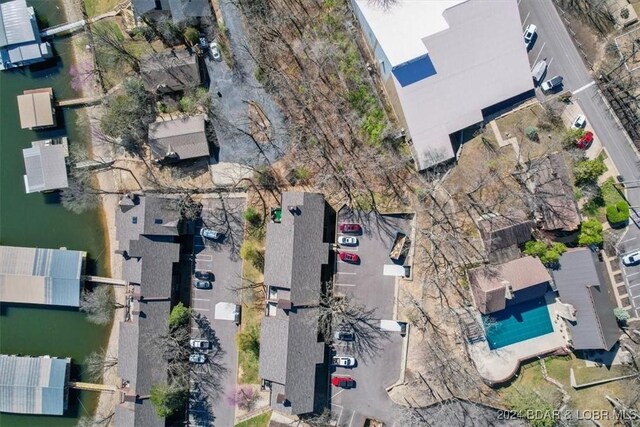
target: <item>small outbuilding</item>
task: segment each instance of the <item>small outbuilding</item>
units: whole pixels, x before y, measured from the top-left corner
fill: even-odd
[[[160,162],[171,162],[208,156],[210,155],[209,146],[205,132],[205,121],[203,116],[192,116],[171,120],[156,122],[149,125],[149,131],[148,136],[154,160]]]
[[[40,415],[63,415],[68,406],[68,396],[71,358],[58,358],[46,356],[34,357],[27,357],[8,355],[0,355],[0,412]]]
[[[55,126],[55,112],[53,108],[53,88],[44,88],[33,90],[25,90],[23,94],[17,97],[21,128],[24,129],[35,129]]]

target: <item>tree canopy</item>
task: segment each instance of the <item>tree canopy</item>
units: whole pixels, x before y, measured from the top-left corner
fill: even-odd
[[[166,418],[176,413],[186,402],[188,396],[188,392],[185,388],[171,387],[166,384],[156,384],[151,387],[150,394],[150,399],[155,408],[156,412],[159,417]]]
[[[578,239],[578,243],[583,246],[598,245],[602,243],[604,239],[603,236],[603,226],[598,220],[594,219],[589,219],[581,223],[580,232]]]
[[[180,301],[172,310],[169,317],[168,321],[170,328],[174,329],[175,328],[187,325],[191,317],[192,309],[184,306]]]

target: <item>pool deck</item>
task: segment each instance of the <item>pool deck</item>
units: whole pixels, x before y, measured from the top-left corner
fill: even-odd
[[[491,350],[486,340],[471,344],[467,344],[469,354],[482,378],[491,385],[503,383],[512,378],[517,371],[521,362],[539,356],[545,355],[567,347],[567,333],[565,323],[556,313],[555,295],[549,292],[545,296],[554,331],[550,333],[497,349]],[[477,317],[478,323],[483,324],[479,311]]]

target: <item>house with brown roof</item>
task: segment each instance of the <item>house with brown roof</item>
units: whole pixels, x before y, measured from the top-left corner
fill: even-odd
[[[50,127],[56,124],[53,106],[53,92],[52,88],[43,88],[45,89],[25,90],[22,95],[18,95],[17,99],[21,126],[22,129],[34,129]]]
[[[561,152],[556,152],[532,162],[530,166],[530,172],[533,178],[532,184],[535,203],[535,217],[542,230],[549,231],[575,231],[580,227],[581,219],[573,190],[573,184],[568,167]]]
[[[468,276],[474,302],[479,311],[484,314],[492,313],[503,310],[508,306],[543,297],[547,291],[551,277],[546,269],[539,259],[528,256],[501,264],[476,268],[469,271]]]
[[[196,54],[190,52],[186,48],[182,49],[173,49],[157,53],[153,53],[142,57],[141,62],[140,73],[146,90],[155,93],[167,93],[185,90],[190,87],[194,87],[199,86],[202,82],[202,77],[200,73],[200,69]]]
[[[477,223],[487,255],[491,263],[497,263],[506,262],[514,259],[520,257],[520,251],[518,246],[531,239],[531,234],[534,226],[533,222],[529,219],[524,211],[519,210],[506,213],[505,215],[489,214],[483,215]]]
[[[156,122],[149,124],[148,138],[154,160],[160,162],[171,162],[208,156],[210,155],[209,146],[205,131],[205,123],[204,116],[199,116],[185,117],[177,119]]]

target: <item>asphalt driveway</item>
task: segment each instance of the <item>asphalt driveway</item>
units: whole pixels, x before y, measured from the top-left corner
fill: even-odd
[[[228,403],[227,397],[234,395],[236,387],[237,369],[237,351],[235,339],[238,327],[232,320],[216,319],[216,305],[220,303],[239,303],[239,297],[235,289],[241,285],[241,263],[239,252],[243,234],[243,213],[245,205],[245,198],[222,199],[216,198],[203,199],[202,225],[197,228],[194,240],[194,271],[208,271],[213,273],[212,289],[197,289],[192,286],[191,299],[191,306],[197,319],[192,325],[191,335],[195,338],[206,338],[214,343],[214,348],[206,353],[208,357],[207,364],[200,369],[194,368],[197,377],[199,371],[209,376],[201,378],[208,393],[195,394],[190,410],[190,419],[193,425],[224,427],[234,426],[235,407]],[[223,237],[216,240],[204,239],[198,234],[202,226],[212,228],[222,233]],[[196,386],[198,377],[191,381],[193,389],[204,388]]]
[[[375,309],[375,317],[379,319],[392,320],[394,316],[395,286],[396,277],[383,275],[384,265],[394,264],[388,256],[397,230],[411,236],[412,219],[400,216],[380,216],[342,211],[338,215],[338,222],[358,222],[363,228],[362,234],[357,235],[359,245],[352,247],[343,247],[338,250],[357,254],[361,261],[357,264],[345,263],[337,259],[334,281],[334,293],[348,295],[357,303],[365,305],[367,309]],[[332,409],[340,426],[362,426],[366,418],[373,418],[383,421],[388,425],[394,425],[394,414],[397,407],[388,396],[386,388],[395,383],[400,377],[403,338],[399,332],[380,331],[380,336],[373,348],[360,354],[350,354],[348,345],[338,342],[335,346],[335,354],[353,356],[357,359],[357,364],[354,368],[332,367],[331,375],[349,376],[355,380],[355,387],[350,389],[331,387],[331,401]]]

